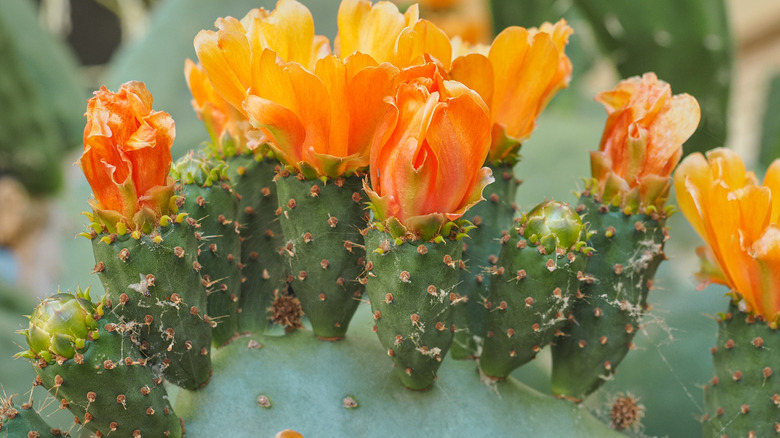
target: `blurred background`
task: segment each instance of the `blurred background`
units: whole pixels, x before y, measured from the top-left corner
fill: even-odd
[[[75,237],[87,222],[79,213],[87,209],[90,191],[78,166],[86,100],[103,83],[113,90],[128,79],[144,81],[156,100],[153,108],[171,113],[177,125],[174,159],[206,140],[206,132],[193,113],[183,73],[184,59],[195,57],[192,41],[199,29],[211,29],[217,16],[242,16],[252,7],[275,7],[269,0],[5,0],[0,9],[0,290],[0,383],[7,394],[26,394],[34,375],[27,362],[10,358],[25,340],[13,332],[24,327],[37,298],[81,285],[100,292],[89,241]],[[737,150],[759,175],[780,152],[780,2],[771,0],[496,0],[422,0],[421,15],[433,20],[449,33],[474,42],[490,43],[494,34],[509,25],[535,26],[565,17],[575,30],[567,50],[575,68],[570,88],[559,93],[542,116],[533,137],[523,145],[523,160],[515,171],[524,181],[516,202],[526,209],[545,199],[573,200],[572,192],[589,172],[588,150],[597,148],[606,114],[592,99],[597,92],[612,88],[619,79],[653,70],[677,92],[694,94],[702,106],[702,125],[685,146],[686,154],[725,145]],[[610,401],[617,393],[632,393],[647,407],[643,426],[633,436],[701,436],[702,386],[713,376],[709,350],[717,334],[713,315],[726,309],[725,289],[696,290],[692,275],[698,268],[693,249],[701,243],[680,214],[669,220],[672,238],[666,248],[671,261],[662,265],[650,301],[654,307],[636,341],[637,349],[623,362],[616,377],[585,403],[588,409],[607,422]],[[318,33],[335,38],[338,0],[303,0],[314,15]],[[543,392],[549,392],[549,355],[542,354],[537,361],[514,372],[518,379]]]

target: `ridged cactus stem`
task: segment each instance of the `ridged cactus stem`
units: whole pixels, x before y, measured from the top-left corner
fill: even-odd
[[[503,380],[516,368],[535,358],[538,353],[556,337],[563,336],[562,331],[584,278],[584,271],[591,249],[585,246],[583,226],[578,214],[567,205],[550,201],[538,206],[518,220],[515,228],[500,241],[503,245],[499,258],[490,272],[492,278],[489,298],[485,304],[487,332],[479,362],[481,370],[486,376]]]
[[[115,313],[123,323],[138,325],[139,330],[135,339],[142,352],[161,368],[164,376],[173,383],[187,389],[196,389],[207,383],[211,375],[210,352],[213,322],[206,313],[207,303],[206,291],[200,275],[201,266],[197,259],[198,244],[194,228],[198,223],[182,213],[174,219],[163,217],[162,224],[150,236],[135,232],[122,235],[106,234],[95,235],[92,241],[96,264],[94,269],[104,286]]]
[[[311,323],[314,334],[323,340],[338,340],[343,338],[363,295],[365,280],[363,275],[366,268],[365,248],[361,231],[366,226],[365,197],[362,190],[362,175],[325,181],[303,179],[301,175],[292,175],[286,170],[280,173],[276,181],[281,212],[280,220],[287,244],[285,252],[292,279],[291,285]]]
[[[581,289],[582,295],[575,303],[570,324],[564,329],[565,335],[558,338],[553,344],[553,361],[552,384],[554,394],[580,401],[598,388],[615,373],[617,367],[631,348],[633,338],[639,330],[642,317],[646,310],[648,293],[652,286],[653,278],[660,263],[664,258],[663,247],[668,235],[665,226],[665,213],[651,210],[641,213],[601,202],[585,191],[580,198],[576,209],[593,234],[587,244],[596,250],[589,260],[586,270],[587,279]]]
[[[462,246],[458,241],[445,239],[438,242],[406,241],[394,239],[389,233],[372,228],[368,230],[365,238],[369,272],[366,290],[370,300],[377,333],[381,343],[394,362],[396,373],[406,387],[416,390],[428,389],[435,380],[437,370],[451,345],[454,333],[453,317],[455,308],[462,300],[455,290],[460,276]]]
[[[465,304],[455,308],[455,319],[456,331],[450,354],[453,358],[462,359],[473,357],[479,350],[486,334],[485,319],[487,311],[485,304],[488,298],[491,278],[491,271],[497,261],[502,248],[502,238],[509,232],[517,209],[514,203],[517,189],[521,181],[514,176],[512,164],[490,164],[495,180],[484,189],[483,196],[487,201],[478,203],[466,212],[464,217],[476,227],[469,232],[469,238],[463,240],[463,259],[467,265],[467,269],[461,271],[461,281],[458,287],[459,293],[467,298]]]
[[[780,369],[780,330],[770,328],[765,319],[742,312],[732,301],[727,313],[721,315],[716,346],[711,349],[715,371],[715,376],[705,388],[705,415],[703,419],[705,437],[742,436],[752,437],[777,436],[780,432],[780,378],[776,374]]]
[[[278,216],[281,212],[278,205],[276,188],[273,179],[280,163],[270,158],[248,153],[226,158],[228,178],[234,184],[233,189],[240,197],[238,220],[240,227],[241,253],[242,268],[239,326],[242,331],[260,334],[269,326],[269,308],[274,295],[284,292],[286,288],[287,273],[281,253],[284,249],[285,243]]]
[[[201,274],[207,297],[207,314],[216,325],[212,333],[212,345],[221,346],[239,336],[238,312],[241,289],[241,243],[239,239],[238,208],[239,201],[233,191],[226,173],[226,163],[214,159],[210,160],[190,153],[180,159],[173,168],[172,172],[177,182],[177,190],[184,199],[184,210],[198,223],[197,234],[199,244],[197,261],[201,264]]]

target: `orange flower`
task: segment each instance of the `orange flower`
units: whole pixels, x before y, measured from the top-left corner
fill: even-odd
[[[269,12],[261,8],[252,10],[240,20],[230,17],[218,19],[215,24],[219,31],[202,31],[195,37],[194,44],[197,55],[215,89],[223,98],[240,111],[244,111],[242,106],[247,90],[254,84],[259,85],[263,83],[263,78],[256,77],[254,70],[265,49],[271,49],[286,61],[297,62],[309,70],[313,70],[316,61],[330,53],[329,43],[326,37],[314,35],[314,22],[310,12],[306,7],[294,0],[279,0],[274,11]]]
[[[467,209],[482,199],[482,189],[493,180],[490,169],[482,166],[490,146],[490,122],[487,108],[478,94],[457,82],[444,80],[433,63],[404,70],[397,78],[399,86],[390,101],[397,120],[394,130],[386,141],[376,141],[372,146],[370,172],[371,188],[365,187],[378,221],[384,222],[393,235],[405,235],[413,240],[428,240],[436,236],[445,222],[460,218]]]
[[[211,145],[215,153],[222,157],[232,156],[260,147],[260,142],[249,133],[252,127],[247,118],[220,96],[213,87],[202,67],[187,59],[185,63],[185,77],[190,91],[193,96],[192,105],[197,115],[203,122],[211,139]]]
[[[160,216],[167,213],[173,189],[173,181],[168,175],[172,160],[170,151],[175,135],[174,122],[168,113],[152,110],[152,96],[142,82],[129,82],[122,85],[116,94],[102,86],[88,102],[86,126],[84,132],[84,151],[79,163],[93,191],[95,199],[91,204],[98,219],[112,231],[116,233],[116,224],[120,222],[129,228],[148,232]]]
[[[427,20],[419,20],[417,5],[411,5],[403,15],[394,4],[384,1],[371,5],[370,0],[343,0],[339,8],[338,19],[339,34],[336,40],[337,52],[342,59],[356,52],[367,54],[380,63],[389,62],[400,68],[422,64],[432,59],[436,60],[445,68],[449,68],[451,60],[451,48],[449,39],[443,31]]]
[[[266,50],[258,63],[258,74],[264,78],[264,85],[250,90],[244,108],[254,126],[264,132],[269,140],[269,146],[281,162],[291,166],[308,178],[348,176],[369,165],[369,153],[372,142],[381,140],[392,127],[393,120],[387,116],[393,107],[384,99],[392,93],[393,79],[399,70],[388,64],[379,65],[368,56],[359,53],[342,60],[334,55],[318,60],[313,73],[305,69],[299,63],[282,61],[273,51]]]
[[[659,80],[654,73],[647,73],[641,77],[633,77],[620,82],[614,90],[600,93],[595,99],[605,105],[608,115],[599,150],[591,152],[591,164],[592,174],[599,184],[599,193],[606,203],[618,196],[624,204],[632,207],[653,205],[659,208],[665,203],[670,186],[669,177],[682,155],[682,145],[695,130],[700,119],[700,109],[696,99],[687,94],[673,96],[669,84]]]
[[[457,51],[464,54],[453,61],[449,76],[477,91],[489,105],[493,131],[493,142],[488,160],[494,163],[504,161],[515,162],[521,142],[529,138],[535,127],[538,116],[553,96],[561,89],[567,87],[571,77],[572,66],[564,50],[572,31],[564,19],[555,24],[545,23],[538,29],[513,26],[502,31],[494,40],[487,55],[481,54],[485,50],[480,46],[471,47],[457,39],[453,44]]]
[[[710,282],[724,284],[730,287],[734,296],[745,310],[764,317],[775,328],[780,320],[780,192],[780,159],[773,162],[766,174],[763,185],[759,185],[754,174],[746,171],[742,160],[731,150],[720,148],[708,152],[706,158],[698,152],[684,159],[675,173],[674,182],[680,208],[699,235],[705,240],[707,247],[697,250],[702,259],[702,270],[699,274],[705,285]]]

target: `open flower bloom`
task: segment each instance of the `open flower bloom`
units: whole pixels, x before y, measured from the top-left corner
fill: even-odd
[[[370,147],[376,136],[387,136],[393,125],[392,105],[384,99],[392,93],[393,81],[398,69],[386,63],[379,65],[367,55],[356,54],[342,60],[334,55],[319,59],[312,73],[298,63],[284,61],[271,51],[266,49],[258,65],[258,74],[264,78],[262,86],[251,88],[243,106],[253,126],[261,130],[269,140],[269,146],[281,162],[291,166],[308,178],[348,176],[368,166]]]
[[[762,185],[759,185],[754,174],[746,171],[743,163],[739,156],[731,150],[720,148],[708,152],[706,158],[697,152],[684,159],[675,173],[674,182],[680,209],[707,245],[697,251],[702,259],[702,270],[698,275],[705,285],[710,282],[724,284],[732,289],[732,293],[743,309],[765,318],[771,326],[777,327],[780,316],[780,204],[780,160],[775,160],[769,168]]]
[[[194,44],[197,55],[208,77],[218,94],[240,111],[244,112],[242,104],[252,83],[253,75],[264,50],[270,49],[277,53],[283,60],[296,62],[312,72],[317,60],[331,53],[327,37],[315,35],[313,18],[310,12],[305,6],[294,0],[279,0],[274,11],[269,12],[261,8],[252,10],[240,20],[230,17],[221,18],[214,22],[219,31],[202,31],[195,37]],[[254,84],[263,84],[261,78]]]
[[[339,34],[336,40],[337,53],[343,59],[357,52],[369,55],[379,63],[389,62],[400,68],[423,64],[431,60],[437,61],[447,70],[450,65],[452,52],[449,38],[446,33],[427,20],[420,20],[417,5],[411,5],[403,15],[394,4],[383,0],[371,6],[370,0],[343,0],[338,11],[338,22]]]
[[[493,142],[488,159],[491,163],[506,161],[511,164],[516,162],[520,143],[529,138],[535,127],[538,116],[552,98],[559,90],[568,86],[571,77],[572,65],[565,53],[565,48],[572,30],[564,19],[555,24],[545,23],[538,29],[534,28],[528,29],[516,26],[508,27],[495,38],[486,56],[484,46],[471,46],[458,40],[454,42],[457,57],[452,63],[450,77],[477,91],[488,104],[493,125]]]
[[[482,189],[493,180],[490,168],[482,167],[490,145],[490,121],[487,107],[477,93],[454,81],[444,80],[433,63],[404,70],[397,78],[398,87],[390,99],[397,124],[385,141],[375,141],[372,147],[370,171],[371,188],[365,187],[377,220],[385,223],[389,231],[396,236],[404,235],[412,240],[428,240],[436,236],[444,223],[460,218],[467,209],[482,199]]]
[[[116,94],[102,86],[88,102],[86,126],[84,132],[84,151],[79,163],[93,191],[95,199],[91,203],[96,216],[110,231],[115,232],[117,223],[123,223],[127,228],[147,232],[163,214],[167,214],[173,190],[173,181],[168,175],[172,160],[170,149],[174,140],[175,132],[174,122],[168,113],[152,110],[152,96],[141,82],[129,82],[122,85]]]
[[[222,158],[244,153],[249,150],[254,150],[260,145],[256,138],[248,133],[253,129],[246,117],[219,95],[213,87],[202,67],[187,58],[185,62],[185,76],[188,86],[193,97],[192,105],[197,115],[203,122],[211,139],[211,145],[214,152]]]
[[[647,73],[640,77],[634,77],[621,81],[614,90],[603,92],[596,97],[597,101],[605,105],[608,115],[599,150],[591,152],[591,174],[598,182],[598,193],[605,202],[618,202],[631,208],[653,206],[660,209],[667,199],[670,186],[670,175],[682,156],[682,144],[693,134],[700,120],[700,109],[696,99],[687,94],[672,95],[670,84],[659,80],[654,73]]]

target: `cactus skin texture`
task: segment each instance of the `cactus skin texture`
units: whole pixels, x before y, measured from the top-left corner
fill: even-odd
[[[268,309],[275,292],[282,293],[286,288],[287,273],[281,253],[285,244],[277,212],[278,206],[277,195],[273,179],[279,163],[269,158],[258,157],[249,153],[226,157],[229,179],[234,184],[233,189],[240,197],[238,220],[240,225],[241,257],[242,268],[239,325],[242,332],[251,332],[260,335],[268,326]]]
[[[481,347],[486,332],[485,321],[487,311],[485,304],[489,294],[491,275],[487,272],[495,263],[502,248],[501,239],[509,230],[516,211],[515,196],[520,180],[516,179],[512,171],[512,164],[489,165],[497,179],[484,189],[483,196],[487,201],[478,203],[467,211],[464,216],[476,227],[469,232],[469,239],[463,241],[463,257],[468,269],[461,271],[461,281],[458,287],[459,293],[467,298],[465,304],[455,308],[455,323],[457,328],[450,353],[453,358],[462,359],[473,357]]]
[[[91,332],[85,342],[72,342],[66,356],[56,354],[47,356],[52,360],[47,360],[41,352],[41,339],[32,333],[44,326],[52,339],[70,338],[72,332],[82,332],[81,316],[72,312],[73,296],[68,294],[56,294],[43,301],[30,318],[30,330],[24,331],[31,349],[18,355],[30,358],[37,376],[36,383],[46,389],[76,416],[76,422],[99,436],[132,437],[137,430],[143,436],[182,436],[181,422],[173,412],[161,379],[154,373],[150,363],[133,345],[131,338],[147,328],[137,323],[120,323],[105,301],[95,306],[85,299],[78,300],[87,315],[86,327],[96,328],[97,333]],[[52,343],[49,350],[54,346],[61,351],[63,346]],[[50,316],[47,322],[39,320]]]
[[[26,438],[30,437],[39,438],[65,436],[70,436],[66,433],[64,434],[60,430],[51,428],[47,423],[33,408],[31,401],[23,404],[18,408],[15,407],[13,401],[13,395],[7,399],[0,398],[0,437],[5,438],[16,438],[14,437]]]
[[[200,265],[197,259],[198,242],[191,227],[196,223],[191,217],[179,223],[164,216],[163,221],[169,223],[156,229],[154,235],[106,235],[96,237],[92,241],[96,264],[95,268],[117,315],[123,323],[136,323],[140,328],[137,339],[141,351],[155,363],[162,366],[164,378],[183,388],[193,390],[207,383],[211,374],[209,350],[211,345],[212,328],[206,313],[206,292],[199,273]],[[183,219],[181,213],[176,220]]]
[[[451,345],[454,331],[453,316],[455,305],[462,301],[455,291],[459,278],[459,268],[463,245],[455,241],[438,242],[404,241],[395,242],[391,234],[372,228],[367,230],[365,238],[368,261],[368,282],[366,286],[380,342],[394,362],[396,372],[405,386],[416,391],[429,388],[435,380],[437,370]]]
[[[480,360],[480,366],[484,374],[492,378],[505,379],[511,371],[535,358],[538,352],[552,341],[553,337],[563,335],[561,329],[565,324],[581,282],[587,261],[585,253],[590,252],[581,238],[583,226],[577,213],[566,205],[554,202],[545,202],[518,220],[519,228],[515,228],[501,240],[503,246],[497,263],[491,271],[490,294],[486,306],[488,312],[486,318],[487,334]]]
[[[365,269],[365,248],[360,230],[366,227],[365,211],[363,203],[367,200],[363,194],[361,176],[357,175],[325,182],[318,180],[302,180],[284,170],[276,180],[279,202],[282,212],[280,219],[282,228],[288,244],[285,252],[293,280],[291,285],[311,323],[314,334],[321,339],[332,340],[342,339],[363,295],[365,279],[359,280]]]
[[[716,347],[712,348],[715,376],[705,390],[704,437],[732,436],[737,437],[766,437],[780,435],[780,378],[776,374],[780,369],[780,331],[769,327],[766,321],[742,312],[732,302],[727,313],[721,315]]]
[[[175,165],[172,172],[177,180],[179,194],[184,197],[184,210],[198,223],[197,236],[199,241],[198,260],[202,267],[201,274],[206,289],[207,299],[207,314],[217,324],[212,331],[212,345],[221,346],[239,336],[238,309],[241,290],[241,275],[240,266],[241,246],[237,221],[239,201],[233,192],[226,173],[226,166],[224,162],[206,159],[191,153],[181,158]]]
[[[583,296],[574,303],[573,322],[564,329],[565,335],[556,339],[553,344],[552,390],[555,395],[568,397],[579,401],[600,387],[603,382],[614,374],[617,367],[632,346],[631,342],[638,329],[655,272],[664,257],[663,245],[667,237],[664,217],[654,213],[652,217],[641,213],[627,214],[619,208],[603,204],[586,192],[580,197],[577,209],[583,221],[589,223],[589,231],[594,233],[587,244],[597,251],[589,258],[586,274],[587,278],[581,289]]]

